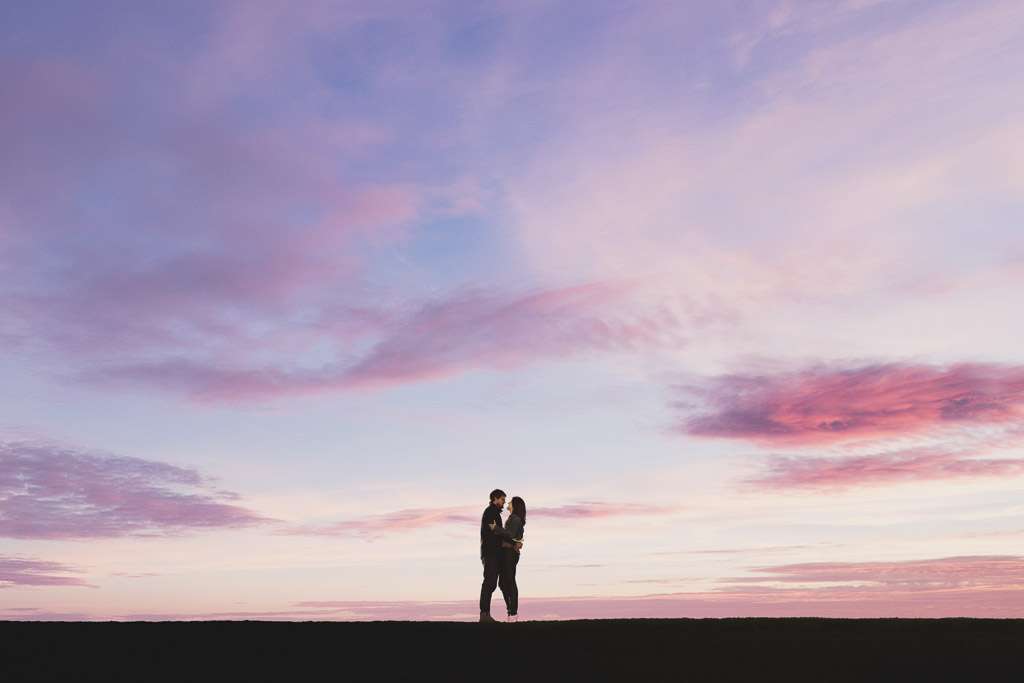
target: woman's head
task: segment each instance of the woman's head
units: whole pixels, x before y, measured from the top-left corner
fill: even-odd
[[[520,497],[514,495],[511,499],[508,505],[510,512],[517,515],[522,521],[525,527],[526,513],[526,508],[524,500]]]

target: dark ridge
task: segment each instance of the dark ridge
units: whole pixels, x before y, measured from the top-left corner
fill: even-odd
[[[1000,677],[1000,672],[1021,672],[1024,619],[904,619],[726,618],[688,619],[588,620],[487,625],[446,622],[0,622],[0,681],[144,681],[172,678],[181,681],[217,680],[466,681],[504,680],[515,681],[576,681],[599,680],[644,681],[812,680],[816,681],[1021,680]]]

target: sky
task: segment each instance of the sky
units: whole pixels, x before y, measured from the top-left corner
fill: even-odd
[[[364,2],[12,2],[0,4],[0,619],[280,619],[285,620],[476,619],[480,576],[478,520],[495,486],[526,499],[528,519],[518,577],[523,619],[776,616],[877,617],[1024,617],[1024,142],[1024,6],[1017,0],[879,0]]]

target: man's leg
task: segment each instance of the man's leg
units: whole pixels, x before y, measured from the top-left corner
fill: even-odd
[[[496,587],[500,569],[498,559],[495,553],[487,553],[483,559],[483,582],[481,587],[480,602],[479,606],[481,614],[489,614],[492,594]]]

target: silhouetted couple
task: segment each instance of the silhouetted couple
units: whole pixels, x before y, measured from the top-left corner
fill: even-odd
[[[481,560],[483,567],[483,580],[480,597],[480,622],[497,622],[490,614],[491,597],[496,587],[500,587],[507,608],[508,622],[518,621],[518,589],[516,581],[516,570],[521,552],[526,516],[525,502],[519,497],[513,497],[508,505],[509,515],[503,526],[501,512],[506,503],[506,493],[497,488],[490,495],[490,503],[483,513],[480,532],[481,540]]]

